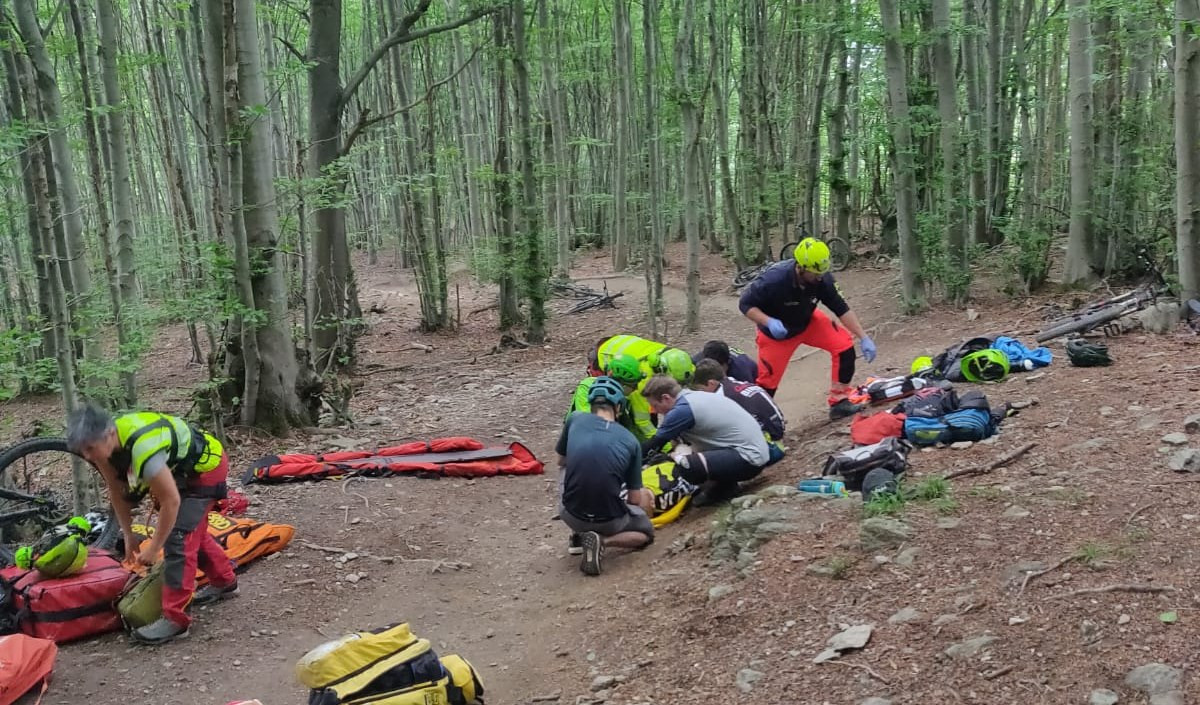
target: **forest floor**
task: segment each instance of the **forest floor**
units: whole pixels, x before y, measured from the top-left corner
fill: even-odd
[[[495,309],[471,315],[456,335],[414,333],[418,304],[409,274],[383,264],[359,269],[364,308],[379,306],[361,343],[360,388],[352,403],[356,426],[339,432],[366,447],[451,434],[525,443],[548,465],[544,476],[471,480],[374,479],[358,481],[248,487],[252,517],[296,525],[296,539],[288,549],[243,573],[240,598],[198,611],[190,638],[155,649],[133,647],[119,634],[64,647],[46,703],[106,705],[212,705],[255,696],[268,705],[305,702],[292,665],[310,647],[347,632],[407,620],[440,651],[462,653],[482,672],[489,703],[824,703],[853,705],[873,696],[899,703],[1084,703],[1093,689],[1112,689],[1124,703],[1147,701],[1124,682],[1130,669],[1156,661],[1183,671],[1180,699],[1154,702],[1196,702],[1200,603],[1191,578],[1200,572],[1200,485],[1167,470],[1164,438],[1200,409],[1196,337],[1127,335],[1109,342],[1117,362],[1111,368],[1073,369],[1060,354],[1048,369],[984,388],[992,402],[1035,402],[1005,423],[996,439],[961,450],[914,451],[910,483],[957,468],[980,467],[1032,441],[1037,447],[994,472],[951,480],[949,501],[907,504],[899,517],[912,533],[902,546],[864,551],[860,546],[861,504],[851,500],[768,498],[762,508],[790,527],[737,567],[712,558],[709,529],[731,510],[690,510],[642,553],[609,558],[601,578],[586,578],[566,552],[566,530],[557,520],[553,446],[570,392],[585,372],[585,354],[599,337],[620,332],[647,333],[640,277],[605,276],[609,290],[628,290],[617,309],[562,316],[569,302],[554,301],[547,346],[496,352]],[[879,345],[879,358],[858,375],[906,372],[913,356],[934,353],[968,335],[991,332],[1027,334],[1041,324],[1037,300],[1012,301],[981,285],[972,312],[938,306],[915,318],[899,314],[896,271],[852,268],[838,280]],[[824,422],[829,358],[801,353],[788,372],[778,398],[789,422],[789,456],[766,472],[768,485],[788,485],[819,472],[828,452],[849,445],[845,424]],[[667,340],[691,351],[713,337],[753,350],[753,333],[728,290],[729,266],[718,257],[705,257],[702,332],[680,336],[684,299],[679,267],[669,270]],[[187,365],[183,331],[167,330],[142,377],[146,405],[182,413],[203,371]],[[240,432],[232,450],[235,470],[268,453],[329,451],[326,434],[274,440]],[[0,404],[0,441],[11,441],[35,420],[57,417],[55,399]],[[875,627],[867,647],[819,665],[812,658],[843,628],[864,623]],[[494,301],[494,291],[460,278],[463,316]],[[580,257],[576,277],[596,287],[610,260],[602,254]],[[1129,584],[1176,588],[1160,594],[1071,591]],[[349,565],[305,543],[359,554]],[[459,561],[470,566],[431,572],[438,561]],[[434,346],[431,353],[405,348],[410,341]],[[1200,448],[1200,434],[1181,441]]]

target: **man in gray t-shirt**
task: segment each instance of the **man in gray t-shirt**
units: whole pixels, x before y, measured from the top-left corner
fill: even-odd
[[[653,540],[654,530],[648,515],[653,506],[653,498],[642,486],[642,450],[632,433],[617,422],[618,411],[624,403],[624,393],[620,384],[608,377],[599,377],[587,393],[592,412],[575,412],[568,417],[556,446],[563,472],[560,518],[573,530],[570,552],[583,554],[581,570],[590,575],[599,575],[605,547],[632,549],[642,548]],[[623,489],[627,490],[626,499],[620,497]]]
[[[693,501],[698,505],[714,503],[735,496],[739,483],[756,477],[770,462],[770,451],[760,426],[753,416],[733,400],[717,394],[682,389],[675,379],[659,374],[646,383],[643,393],[653,412],[659,415],[660,421],[656,435],[642,446],[645,453],[660,449],[667,443],[679,439],[691,446],[693,452],[687,455],[676,455],[674,459],[684,479],[703,488]]]

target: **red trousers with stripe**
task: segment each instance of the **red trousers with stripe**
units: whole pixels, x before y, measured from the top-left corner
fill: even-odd
[[[841,382],[841,355],[854,347],[853,336],[839,323],[831,319],[819,309],[813,312],[809,325],[800,334],[781,340],[772,339],[759,328],[756,338],[759,368],[756,383],[773,394],[778,389],[791,358],[801,344],[827,351],[831,358],[831,386],[828,401],[830,406],[845,398],[853,388],[849,384]]]
[[[162,596],[163,617],[186,628],[192,620],[186,612],[195,588],[197,568],[203,570],[210,583],[217,587],[226,587],[237,581],[231,563],[220,546],[208,531],[208,515],[216,501],[210,498],[190,497],[185,494],[182,498],[175,525],[164,545],[164,559],[166,563]],[[224,456],[216,469],[199,475],[194,488],[214,486],[226,482],[229,466],[228,457]]]

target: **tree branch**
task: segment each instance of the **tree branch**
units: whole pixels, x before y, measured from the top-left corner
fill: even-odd
[[[417,7],[403,18],[394,31],[378,45],[348,79],[342,91],[338,107],[344,109],[357,90],[378,62],[393,48],[426,37],[456,29],[502,9],[500,5],[476,9],[458,19],[443,24],[412,31],[412,27],[426,12],[432,0],[419,0]]]
[[[415,108],[431,98],[436,89],[452,81],[466,69],[474,60],[482,48],[481,44],[473,50],[471,55],[464,63],[448,76],[430,85],[422,97],[404,106],[373,118],[367,119],[370,109],[366,108],[361,109],[358,119],[345,140],[341,154],[343,156],[347,155],[355,141],[368,127],[384,121]]]
[[[285,38],[276,36],[276,40],[278,41],[289,50],[290,53],[301,61],[306,63],[309,58],[289,41]]]

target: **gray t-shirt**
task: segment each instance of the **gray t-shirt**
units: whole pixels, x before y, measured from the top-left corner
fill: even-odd
[[[681,439],[699,452],[724,448],[734,449],[746,462],[757,467],[765,466],[769,459],[769,449],[758,421],[735,401],[716,393],[683,390],[677,399],[674,408],[664,416],[653,439],[646,443],[647,450],[659,449],[667,442]]]
[[[168,469],[167,463],[168,457],[168,451],[164,450],[156,453],[148,458],[142,466],[142,476],[143,482],[148,482],[162,472]]]

